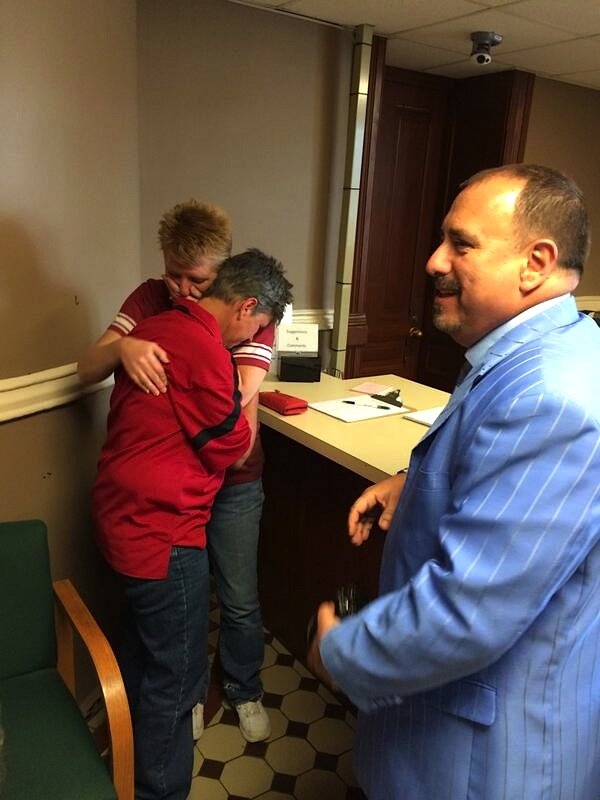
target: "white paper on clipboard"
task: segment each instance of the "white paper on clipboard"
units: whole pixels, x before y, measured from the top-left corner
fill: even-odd
[[[382,403],[369,397],[359,397],[355,397],[309,403],[309,407],[346,422],[354,422],[400,414],[412,411],[409,407],[404,406],[400,407]]]
[[[436,407],[419,411],[413,411],[407,414],[405,418],[428,427],[432,425],[440,414],[444,410],[445,406],[439,406],[441,407]]]

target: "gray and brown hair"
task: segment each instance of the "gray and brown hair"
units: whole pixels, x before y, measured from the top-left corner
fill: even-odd
[[[258,302],[253,313],[265,313],[270,315],[277,324],[282,318],[285,306],[292,301],[291,284],[285,276],[281,263],[254,247],[231,257],[222,264],[214,281],[204,293],[204,297],[214,297],[229,303],[254,296]]]

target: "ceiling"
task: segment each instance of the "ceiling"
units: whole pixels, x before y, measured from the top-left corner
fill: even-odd
[[[375,33],[388,38],[386,63],[394,66],[456,78],[461,78],[515,68],[542,76],[600,90],[600,0],[233,0],[243,4],[314,19],[350,28],[362,24],[373,25]],[[474,31],[494,31],[503,35],[503,42],[492,49],[493,62],[487,66],[478,66],[469,59],[471,48],[470,34]]]

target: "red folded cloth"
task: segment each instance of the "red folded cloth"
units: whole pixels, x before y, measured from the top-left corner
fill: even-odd
[[[274,390],[275,391],[263,391],[259,393],[259,403],[277,412],[282,415],[292,415],[299,414],[307,410],[308,404],[306,400]]]

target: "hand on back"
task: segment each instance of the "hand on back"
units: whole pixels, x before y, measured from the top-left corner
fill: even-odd
[[[169,359],[165,350],[156,343],[130,336],[122,338],[120,345],[120,357],[121,363],[127,374],[134,383],[145,392],[156,396],[167,391],[167,379],[163,364],[169,363]]]

